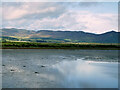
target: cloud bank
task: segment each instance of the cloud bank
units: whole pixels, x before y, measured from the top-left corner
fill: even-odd
[[[15,3],[3,3],[2,9],[3,15],[3,28],[19,28],[31,30],[58,30],[67,31],[65,30],[72,31],[82,31],[96,33],[103,33],[107,31],[116,30],[116,31],[118,30],[117,25],[118,20],[117,13],[112,13],[108,12],[104,13],[100,12],[94,12],[100,9],[96,7],[98,6],[102,8],[103,4],[99,5],[101,3],[69,3],[63,2],[65,3],[59,2],[50,2],[28,3],[30,2],[22,3],[17,3],[13,2]],[[95,9],[96,10],[91,10],[91,9]]]

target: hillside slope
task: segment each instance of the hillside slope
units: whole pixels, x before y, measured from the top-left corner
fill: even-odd
[[[11,36],[24,38],[38,40],[36,39],[45,40],[56,40],[60,41],[75,42],[79,42],[94,43],[118,43],[118,37],[120,34],[120,32],[118,32],[112,31],[101,34],[85,33],[87,32],[79,31],[60,31],[44,30],[34,31],[30,30],[20,29],[10,28],[12,29],[4,29],[6,28],[2,29],[2,36],[5,37],[11,37]]]

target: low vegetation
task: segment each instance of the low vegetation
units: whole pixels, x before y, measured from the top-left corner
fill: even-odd
[[[108,44],[94,43],[44,43],[30,42],[2,42],[2,48],[4,49],[8,49],[6,48],[11,49],[9,48],[14,49],[14,48],[17,49],[120,49],[120,45],[118,44]]]

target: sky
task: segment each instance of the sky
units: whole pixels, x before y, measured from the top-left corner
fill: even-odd
[[[81,31],[93,33],[97,33],[98,34],[103,33],[114,30],[114,31],[118,31],[118,3],[116,2],[3,2],[2,5],[2,28],[14,28],[32,30],[41,30],[66,31]]]

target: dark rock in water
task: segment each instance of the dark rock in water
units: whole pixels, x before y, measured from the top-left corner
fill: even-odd
[[[16,71],[12,69],[11,71]]]
[[[1,65],[4,66],[6,65]]]
[[[25,67],[27,66],[22,66]]]
[[[37,74],[39,73],[37,72],[33,72]]]
[[[43,64],[41,67],[45,67]]]

